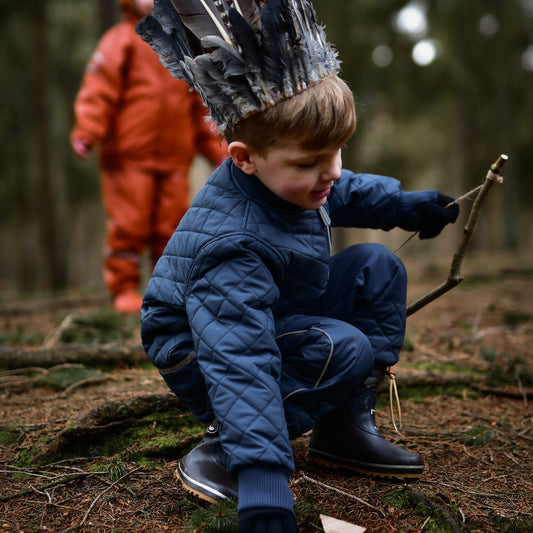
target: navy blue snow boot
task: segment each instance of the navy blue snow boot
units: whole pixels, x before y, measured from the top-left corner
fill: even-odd
[[[403,449],[387,441],[376,426],[375,413],[377,390],[386,373],[386,366],[377,364],[370,375],[353,395],[329,413],[320,418],[313,431],[309,446],[309,462],[335,468],[346,468],[371,477],[392,478],[407,480],[420,477],[424,468],[423,459],[418,455]]]
[[[218,422],[214,421],[207,430],[200,444],[183,457],[180,461],[176,470],[176,476],[186,490],[202,500],[212,503],[226,499],[238,499],[238,486],[236,478],[229,473],[224,467],[226,456],[220,443],[219,429]]]

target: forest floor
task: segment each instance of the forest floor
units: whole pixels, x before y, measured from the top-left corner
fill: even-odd
[[[138,318],[114,315],[102,294],[83,298],[78,295],[44,300],[21,300],[0,305],[0,532],[71,531],[156,532],[231,531],[234,508],[204,509],[188,498],[173,476],[179,457],[199,441],[204,428],[196,423],[167,390],[157,371],[145,362],[139,345]],[[533,269],[493,269],[489,274],[481,268],[483,275],[467,278],[461,285],[409,317],[406,340],[396,375],[401,403],[402,428],[395,432],[389,415],[388,390],[383,390],[377,412],[378,424],[387,438],[423,456],[427,468],[419,481],[410,484],[369,479],[312,466],[306,459],[308,435],[293,441],[296,467],[291,484],[297,501],[300,531],[322,531],[319,513],[365,527],[370,532],[533,532]],[[410,301],[431,290],[433,273],[427,272],[409,288]],[[231,526],[208,528],[205,517],[217,517]]]

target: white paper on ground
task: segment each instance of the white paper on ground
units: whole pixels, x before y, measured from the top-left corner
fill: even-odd
[[[364,533],[366,530],[366,528],[356,525],[324,515],[320,515],[320,520],[321,518],[323,528],[325,533]]]

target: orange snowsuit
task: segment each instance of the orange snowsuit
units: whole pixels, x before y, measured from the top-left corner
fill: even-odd
[[[104,278],[111,294],[116,295],[136,288],[140,281],[140,265],[143,252],[148,246],[154,265],[189,205],[188,188],[188,171],[196,153],[202,153],[216,166],[227,158],[227,145],[213,133],[213,125],[205,121],[206,111],[199,96],[190,90],[185,81],[176,81],[160,63],[156,54],[135,32],[135,24],[141,17],[134,12],[132,0],[120,0],[125,19],[104,34],[86,69],[74,106],[75,124],[71,134],[71,142],[77,139],[84,141],[88,147],[98,143],[102,193],[107,219],[107,232],[104,262]]]

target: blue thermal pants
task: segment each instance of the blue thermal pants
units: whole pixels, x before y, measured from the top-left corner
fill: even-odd
[[[295,438],[313,427],[315,421],[350,395],[367,377],[376,362],[392,365],[397,363],[405,332],[407,280],[405,270],[400,260],[385,247],[377,244],[360,244],[348,248],[334,256],[331,261],[329,282],[325,293],[310,314],[291,316],[277,323],[277,341],[283,360],[281,386],[290,438]]]

